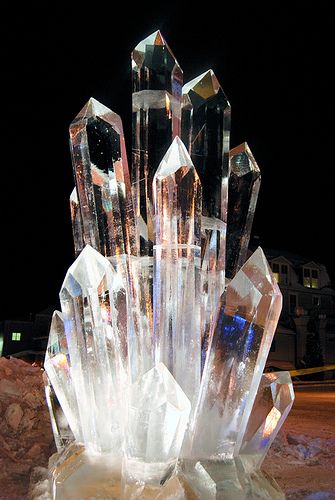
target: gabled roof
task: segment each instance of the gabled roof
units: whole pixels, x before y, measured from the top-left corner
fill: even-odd
[[[268,260],[272,260],[281,257],[288,261],[295,267],[299,267],[303,266],[307,264],[312,264],[318,267],[325,267],[325,264],[318,263],[309,256],[305,257],[295,253],[281,249],[263,248],[263,250]]]

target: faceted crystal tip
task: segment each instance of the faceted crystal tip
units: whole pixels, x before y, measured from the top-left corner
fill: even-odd
[[[178,95],[181,95],[182,79],[182,71],[172,51],[166,42],[159,30],[153,33],[140,42],[134,49],[132,53],[132,67],[135,72],[145,69],[151,70],[152,74],[143,76],[143,81],[148,78],[145,89],[140,82],[135,85],[136,90],[168,90],[175,95],[176,89],[170,88],[171,84],[171,78],[177,83]]]
[[[138,43],[136,47],[134,49],[133,56],[135,52],[142,53],[144,55],[148,48],[148,46],[153,46],[151,47],[157,46],[166,47],[168,51],[172,56],[174,58],[175,62],[177,62],[174,55],[172,51],[166,42],[163,36],[160,31],[161,30],[156,30],[156,31]]]
[[[230,157],[231,173],[236,175],[236,176],[240,177],[252,171],[257,178],[260,174],[260,170],[258,165],[247,143],[245,142],[230,150],[229,155]]]
[[[151,34],[147,37],[138,43],[138,45],[134,49],[141,52],[145,52],[147,44],[148,45],[159,45],[157,46],[167,45],[165,40],[160,31],[161,30],[157,30]]]
[[[62,286],[62,290],[66,288],[70,291],[72,296],[78,296],[81,292],[79,287],[98,287],[100,284],[105,273],[111,266],[110,262],[97,251],[87,244],[74,262],[69,268]]]
[[[176,136],[172,143],[161,162],[159,166],[155,175],[156,178],[161,179],[173,174],[178,171],[182,167],[189,167],[186,169],[195,169],[186,147],[178,136]]]
[[[278,295],[281,299],[281,293],[278,284],[274,277],[271,269],[264,253],[261,247],[258,247],[243,266],[243,272],[253,283],[256,289],[263,294],[271,292],[274,295]],[[237,276],[229,283],[232,285],[239,282],[239,276]]]
[[[76,125],[80,122],[86,121],[92,118],[102,118],[109,123],[112,124],[115,129],[119,134],[123,134],[122,122],[120,116],[94,98],[92,96],[85,105],[77,115],[70,125],[70,132],[74,124]]]
[[[198,95],[200,97],[205,100],[210,98],[213,96],[218,94],[220,90],[223,91],[217,78],[215,74],[211,68],[205,72],[190,81],[183,86],[183,95],[187,94],[191,91]],[[229,105],[228,100],[227,103]]]

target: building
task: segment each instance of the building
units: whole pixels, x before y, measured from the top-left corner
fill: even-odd
[[[5,320],[1,322],[0,335],[0,355],[10,355],[25,351],[31,349],[31,343],[33,335],[33,320]]]
[[[0,322],[0,356],[16,356],[34,362],[39,362],[44,358],[49,332],[52,315],[54,308],[47,308],[29,319],[19,320],[8,319]]]
[[[307,350],[314,349],[308,345],[311,332],[311,321],[314,320],[314,327],[320,340],[323,360],[324,364],[330,364],[335,363],[335,292],[330,283],[330,279],[325,266],[312,260],[289,252],[269,249],[263,249],[266,255],[283,296],[283,307],[281,316],[267,363],[282,369],[293,367],[301,367],[306,364],[306,360],[310,354]]]

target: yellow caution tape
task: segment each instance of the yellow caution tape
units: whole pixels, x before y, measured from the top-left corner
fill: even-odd
[[[293,370],[289,371],[289,372],[292,377],[294,376],[298,376],[308,374],[333,370],[335,370],[335,364],[330,364],[332,365],[326,365],[321,367],[305,368],[306,369]]]

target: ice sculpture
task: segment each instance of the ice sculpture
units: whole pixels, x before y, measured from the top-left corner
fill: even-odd
[[[70,201],[76,259],[66,275],[60,294],[62,312],[54,312],[45,361],[45,385],[58,451],[49,463],[52,498],[196,499],[283,498],[280,488],[260,471],[261,462],[292,405],[294,396],[289,373],[262,374],[281,310],[281,293],[260,247],[247,259],[247,249],[260,181],[259,168],[248,146],[244,144],[230,151],[231,174],[229,168],[230,105],[214,73],[210,70],[183,85],[183,72],[159,30],[138,44],[132,54],[133,88],[133,138],[132,165],[129,173],[121,118],[92,97],[69,127],[75,186]]]

